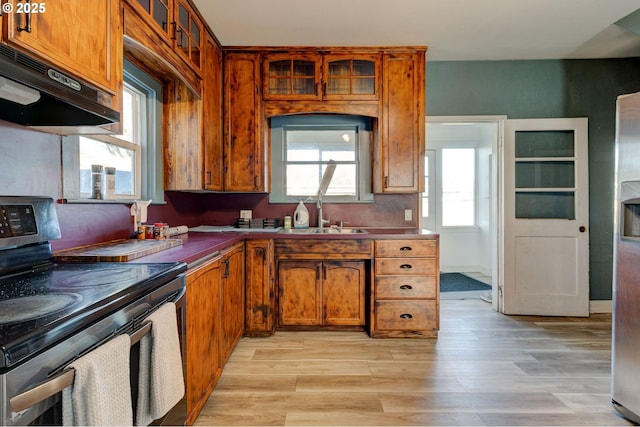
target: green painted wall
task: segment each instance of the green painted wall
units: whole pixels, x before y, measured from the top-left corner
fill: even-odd
[[[615,118],[616,99],[618,95],[640,91],[640,58],[629,59],[498,61],[427,62],[426,97],[426,115],[505,115],[512,119],[523,118],[588,117],[589,123],[590,213],[590,300],[610,300],[612,296],[612,270]]]

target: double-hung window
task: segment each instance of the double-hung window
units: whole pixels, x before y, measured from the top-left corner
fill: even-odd
[[[294,202],[299,200],[314,199],[317,194],[324,171],[329,163],[336,163],[337,167],[323,200],[327,202],[369,202],[374,199],[371,192],[370,153],[371,124],[368,119],[348,116],[286,116],[272,119],[272,174],[273,180],[270,202]]]
[[[125,61],[123,97],[123,107],[121,115],[122,135],[94,135],[65,137],[63,141],[63,187],[64,197],[69,200],[78,200],[95,199],[96,195],[92,183],[92,173],[101,172],[102,189],[100,198],[125,201],[143,199],[163,202],[161,182],[162,172],[161,142],[162,136],[162,85],[129,62]],[[106,188],[108,175],[113,175],[114,187],[112,193]]]

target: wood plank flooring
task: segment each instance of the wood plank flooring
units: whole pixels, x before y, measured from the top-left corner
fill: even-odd
[[[243,338],[234,352],[208,402],[195,425],[294,426],[541,426],[560,425],[583,426],[634,425],[617,414],[610,406],[611,315],[594,315],[589,319],[507,316],[494,312],[487,303],[477,299],[443,300],[441,308],[441,332],[437,339],[415,340],[391,339],[371,339],[363,332],[278,332],[270,338]]]

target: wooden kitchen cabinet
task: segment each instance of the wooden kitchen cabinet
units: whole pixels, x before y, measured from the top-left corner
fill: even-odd
[[[198,15],[188,2],[184,0],[125,0],[145,21],[148,26],[160,37],[159,39],[168,45],[188,64],[196,71],[200,72],[203,66],[201,55],[205,38],[204,26]]]
[[[222,100],[223,78],[222,50],[211,35],[207,34],[204,47],[203,88],[203,98],[202,140],[204,155],[204,168],[203,187],[207,190],[221,191],[224,187],[223,162],[223,123]]]
[[[240,242],[231,247],[229,250],[224,252],[221,262],[222,266],[221,295],[220,305],[221,323],[220,343],[221,357],[221,362],[223,366],[229,358],[233,350],[243,334],[244,330],[245,309],[244,274],[244,243]]]
[[[274,334],[275,316],[274,312],[275,306],[275,295],[273,270],[274,258],[273,239],[250,239],[245,242],[245,290],[246,306],[245,335],[254,336],[267,336]]]
[[[170,119],[165,122],[164,154],[164,189],[169,190],[223,190],[222,104],[222,51],[212,36],[207,34],[203,59],[207,65],[203,72],[202,97],[197,96],[183,81],[173,79],[166,84],[165,93],[169,95],[164,110]]]
[[[186,282],[186,366],[185,378],[187,413],[187,425],[192,425],[207,400],[221,373],[222,368],[218,340],[220,333],[220,324],[219,317],[220,303],[221,257],[216,257],[187,273]]]
[[[281,99],[290,100],[318,99],[320,95],[320,83],[322,57],[313,53],[275,53],[263,55],[263,97],[267,100]]]
[[[377,100],[379,96],[379,87],[381,63],[381,55],[377,52],[369,54],[328,54],[323,56],[323,98],[329,100]]]
[[[226,53],[224,61],[224,190],[232,192],[263,192],[268,191],[267,181],[266,162],[267,157],[266,146],[267,137],[265,120],[262,113],[260,89],[260,66],[259,53]]]
[[[375,245],[375,274],[371,300],[371,323],[370,336],[375,337],[436,337],[439,329],[439,240],[376,240]]]
[[[424,191],[425,118],[425,50],[404,52],[385,52],[383,56],[383,90],[379,140],[377,150],[375,150],[374,193],[415,193]]]
[[[313,261],[284,261],[279,263],[278,272],[279,294],[278,302],[279,316],[278,326],[323,325],[322,300],[321,263]]]
[[[226,251],[187,272],[186,281],[186,298],[187,302],[186,319],[186,372],[185,376],[187,411],[187,425],[193,424],[221,375],[222,369],[243,333],[244,325],[244,243],[237,243]]]
[[[165,91],[168,97],[165,103],[165,112],[166,116],[163,154],[164,158],[164,190],[203,190],[203,184],[202,115],[202,102],[181,80],[171,80],[166,84]]]
[[[123,71],[123,52],[120,0],[92,0],[89,8],[85,0],[49,0],[45,2],[9,2],[14,4],[13,13],[3,15],[2,42],[20,50],[33,54],[62,71],[92,84],[104,93],[105,104],[116,110],[121,111],[119,95],[122,89]],[[25,7],[34,8],[26,11]]]
[[[350,52],[340,53],[310,52],[271,53],[263,55],[263,96],[265,100],[377,100],[379,96],[379,89],[381,56],[377,50],[370,53]]]
[[[349,326],[364,326],[366,317],[365,305],[366,269],[364,261],[282,261],[279,265],[279,326],[332,325]]]
[[[183,58],[197,70],[201,70],[201,57],[202,45],[204,38],[203,24],[190,4],[185,0],[175,0],[175,11],[176,15],[174,19],[175,24],[175,49]]]
[[[278,327],[325,326],[361,327],[366,324],[367,311],[366,288],[369,275],[372,243],[370,240],[349,240],[333,239],[329,240],[307,239],[276,239],[273,244],[278,267],[277,282]]]

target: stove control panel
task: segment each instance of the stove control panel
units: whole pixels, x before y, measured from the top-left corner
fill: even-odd
[[[14,237],[28,235],[37,234],[37,228],[33,206],[29,205],[10,205],[8,206],[0,206],[0,238]]]
[[[44,197],[18,196],[0,196],[0,250],[38,243],[42,243],[61,238],[61,233],[54,202],[52,198]]]

